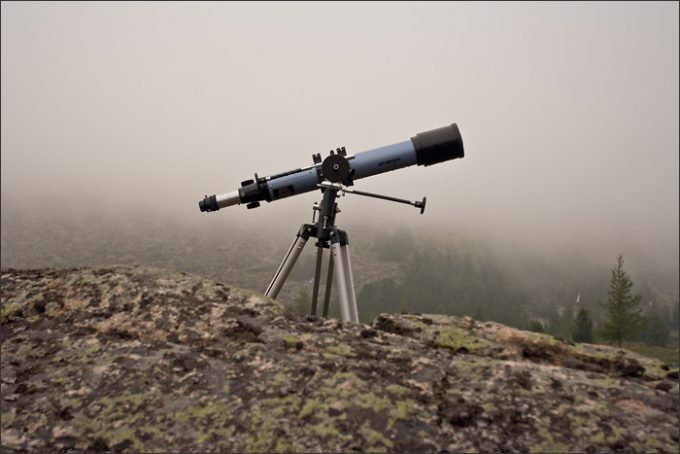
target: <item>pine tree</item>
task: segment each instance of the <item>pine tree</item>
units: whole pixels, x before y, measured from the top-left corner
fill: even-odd
[[[599,331],[599,335],[605,340],[614,342],[620,347],[623,340],[635,338],[643,327],[644,319],[641,313],[642,309],[640,307],[641,296],[632,294],[633,282],[623,268],[623,257],[619,254],[617,266],[612,270],[611,275],[610,287],[608,291],[608,298],[604,305],[605,312],[608,318],[602,325]]]
[[[641,337],[644,342],[648,345],[657,346],[664,346],[668,343],[670,336],[669,330],[666,324],[662,318],[655,314],[647,318],[647,323]]]
[[[536,320],[531,320],[529,324],[528,330],[534,332],[540,333],[544,333],[545,332],[543,324],[540,321]]]
[[[582,307],[579,311],[571,327],[571,336],[573,341],[576,342],[590,343],[593,341],[592,326],[592,320],[588,310]]]

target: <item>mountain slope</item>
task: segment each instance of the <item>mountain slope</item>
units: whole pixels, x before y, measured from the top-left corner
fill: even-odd
[[[544,335],[520,331],[494,323],[477,323],[473,319],[434,315],[380,315],[370,327],[311,317],[298,317],[276,301],[191,275],[144,267],[111,266],[80,269],[2,271],[2,352],[1,424],[3,449],[39,451],[69,450],[84,451],[335,451],[531,451],[550,452],[577,451],[678,452],[678,371],[659,362],[610,347],[566,344]]]

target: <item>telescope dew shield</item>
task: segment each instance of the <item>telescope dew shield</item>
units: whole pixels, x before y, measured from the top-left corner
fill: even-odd
[[[409,140],[358,153],[354,157],[350,162],[353,173],[352,179],[356,180],[418,164],[426,166],[453,159],[464,157],[462,138],[456,124],[451,125],[417,134]]]
[[[458,128],[456,124],[451,125],[421,133],[410,139],[415,147],[416,156],[418,165],[426,166],[457,158],[464,158],[464,151],[462,139]]]

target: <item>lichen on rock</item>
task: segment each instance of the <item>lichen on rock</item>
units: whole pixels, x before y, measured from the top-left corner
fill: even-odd
[[[369,326],[293,314],[274,300],[190,275],[136,266],[111,266],[81,269],[11,270],[2,271],[1,387],[0,410],[3,450],[29,451],[228,452],[405,452],[460,451],[549,452],[678,452],[678,371],[655,360],[605,346],[564,343],[549,336],[525,332],[490,322],[480,323],[466,317],[410,314],[382,314]]]

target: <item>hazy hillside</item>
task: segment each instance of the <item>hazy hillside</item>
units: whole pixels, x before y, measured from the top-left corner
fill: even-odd
[[[352,261],[361,319],[367,323],[379,313],[405,311],[467,315],[526,328],[530,319],[537,318],[558,325],[558,313],[584,305],[598,318],[602,315],[599,303],[605,298],[611,270],[616,257],[604,256],[575,247],[530,248],[510,247],[507,241],[483,237],[473,231],[439,231],[424,227],[414,230],[402,225],[385,229],[366,223],[351,222],[343,226],[350,233]],[[270,225],[237,224],[225,217],[202,218],[192,224],[141,212],[107,210],[93,211],[87,207],[46,207],[33,211],[14,205],[3,205],[1,237],[1,268],[30,268],[84,266],[116,263],[149,265],[193,273],[244,288],[264,291],[299,226],[296,222],[275,229]],[[643,302],[664,314],[665,321],[673,319],[673,308],[678,305],[678,275],[676,266],[641,254],[626,259],[635,283],[635,291],[643,294]],[[315,256],[313,244],[310,240],[279,297],[280,301],[306,311],[311,291]],[[569,335],[556,328],[561,336]]]
[[[1,280],[2,320],[1,341],[2,381],[0,405],[3,451],[82,451],[323,452],[678,452],[678,369],[625,351],[596,345],[563,343],[547,335],[524,332],[491,322],[482,323],[463,317],[432,315],[381,315],[369,326],[296,315],[278,303],[252,293],[187,274],[142,267],[110,266],[61,270],[4,271]]]

